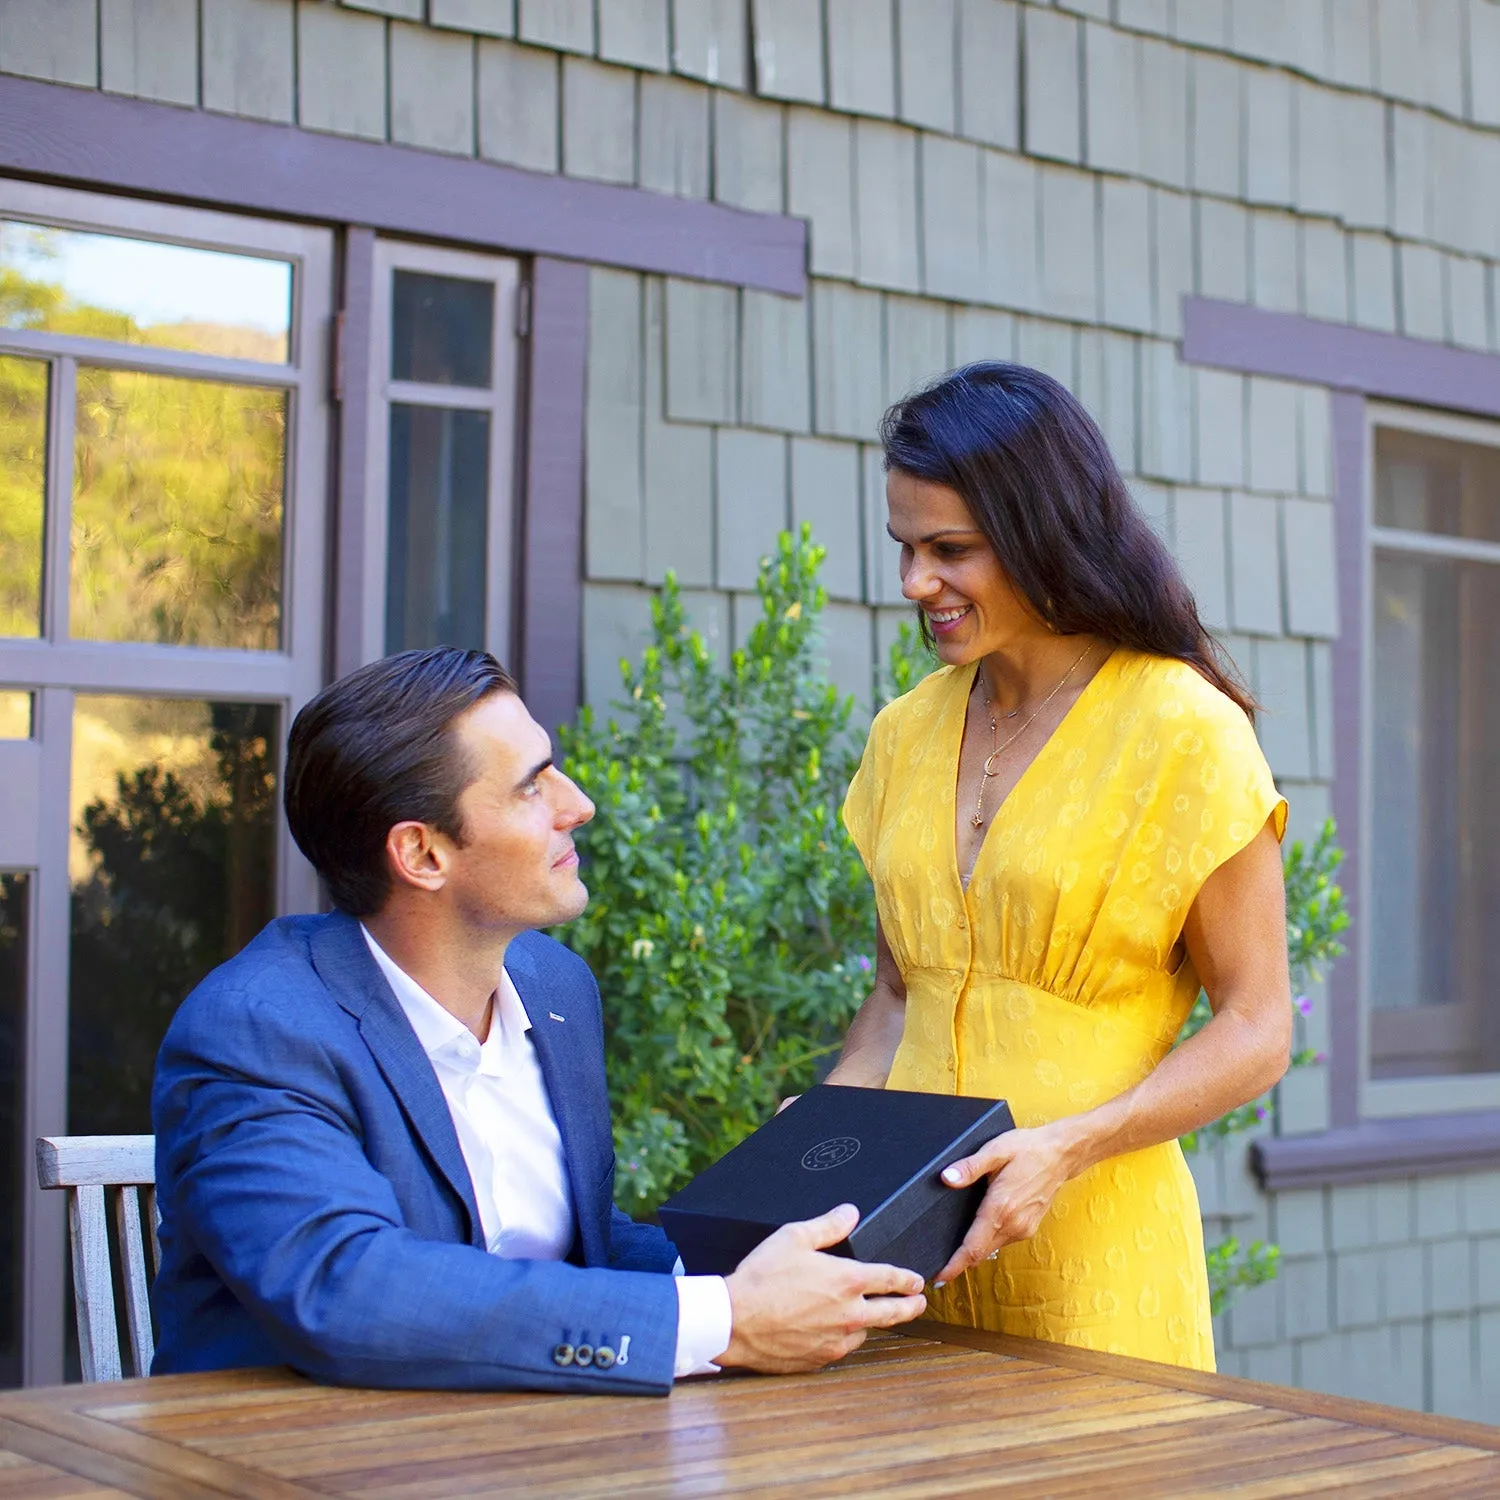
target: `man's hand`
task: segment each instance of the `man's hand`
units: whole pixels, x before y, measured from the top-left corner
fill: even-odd
[[[792,1373],[816,1370],[849,1354],[861,1344],[871,1328],[892,1327],[920,1316],[926,1308],[920,1275],[892,1265],[870,1264],[821,1252],[847,1238],[859,1221],[856,1207],[845,1204],[814,1220],[786,1224],[761,1244],[726,1278],[733,1314],[731,1343],[715,1363],[724,1368],[746,1368],[769,1373]]]

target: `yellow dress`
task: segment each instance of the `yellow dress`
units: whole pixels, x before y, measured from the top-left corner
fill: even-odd
[[[1184,663],[1119,648],[1104,663],[989,823],[967,891],[960,884],[955,845],[956,770],[974,667],[941,668],[879,714],[844,806],[844,819],[872,877],[882,928],[907,987],[904,1029],[887,1087],[1006,1098],[1019,1125],[1033,1126],[1096,1106],[1143,1079],[1168,1052],[1201,987],[1190,960],[1172,957],[1188,911],[1207,875],[1253,839],[1270,817],[1280,839],[1287,814],[1248,720],[1235,704]],[[1208,1285],[1197,1196],[1180,1147],[1175,1141],[1108,1160],[1063,1186],[1033,1239],[1011,1245],[930,1297],[931,1315],[946,1321],[1208,1370],[1214,1367]]]

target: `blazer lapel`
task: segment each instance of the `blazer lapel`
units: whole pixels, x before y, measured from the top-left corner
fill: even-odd
[[[530,1020],[532,1041],[560,1135],[568,1171],[585,1264],[594,1265],[607,1261],[607,1228],[600,1222],[599,1185],[605,1166],[596,1152],[597,1121],[591,1121],[582,1106],[581,1091],[568,1082],[584,1075],[584,1064],[578,1053],[585,1039],[567,1023],[565,996],[544,981],[523,942],[516,941],[508,949],[505,966]]]
[[[332,913],[312,939],[313,963],[339,1004],[357,1020],[361,1035],[432,1162],[460,1200],[467,1214],[469,1243],[484,1249],[482,1229],[472,1186],[446,1100],[426,1054],[369,951],[358,922],[341,912]]]

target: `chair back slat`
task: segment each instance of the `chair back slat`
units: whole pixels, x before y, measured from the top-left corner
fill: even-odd
[[[113,1198],[118,1241],[121,1248],[121,1265],[126,1315],[134,1369],[139,1374],[149,1374],[154,1353],[154,1341],[149,1303],[146,1259],[141,1224],[138,1187],[127,1185],[110,1191]]]
[[[150,1231],[151,1275],[153,1281],[159,1272],[161,1256],[159,1237],[161,1217],[156,1189],[154,1185],[146,1189],[148,1219]]]
[[[119,1380],[122,1376],[109,1258],[108,1239],[103,1187],[96,1185],[81,1185],[70,1192],[70,1233],[79,1347],[83,1378],[87,1381]]]
[[[108,1218],[113,1210],[120,1256],[126,1319],[135,1373],[148,1375],[155,1350],[149,1304],[149,1285],[160,1267],[159,1212],[155,1187],[153,1136],[81,1136],[38,1139],[35,1146],[39,1186],[67,1191],[78,1338],[83,1378],[90,1382],[122,1379],[122,1363],[110,1262]],[[146,1189],[145,1213],[149,1229],[150,1267],[142,1225],[140,1191]]]

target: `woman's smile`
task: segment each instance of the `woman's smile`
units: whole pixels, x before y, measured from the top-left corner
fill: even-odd
[[[958,625],[963,620],[973,612],[974,605],[966,605],[961,607],[941,610],[925,609],[924,612],[930,629],[935,636],[951,633]]]

